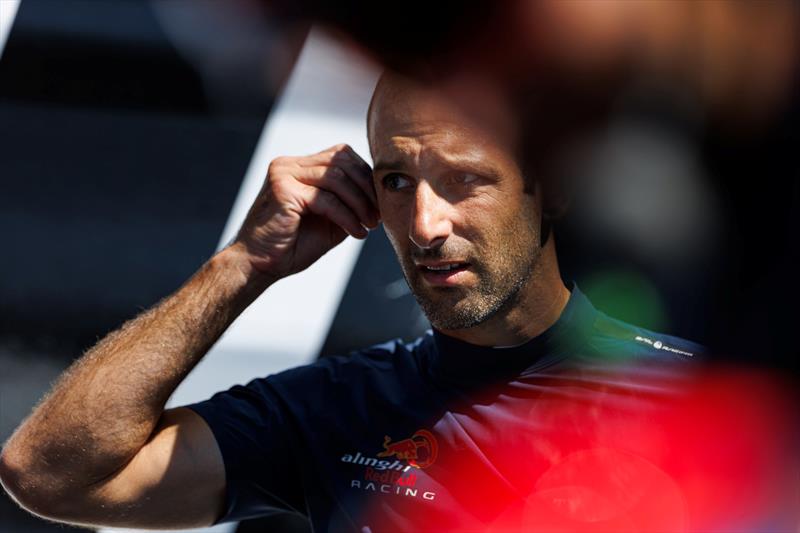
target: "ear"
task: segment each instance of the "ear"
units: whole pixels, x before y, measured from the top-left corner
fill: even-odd
[[[553,222],[557,221],[565,216],[569,208],[573,196],[572,192],[572,188],[565,179],[558,177],[551,177],[542,181],[542,214],[543,220],[547,220]]]
[[[564,180],[553,178],[542,178],[529,171],[524,174],[524,193],[532,195],[539,195],[541,199],[542,213],[543,220],[547,220],[553,222],[561,218],[566,214],[572,199],[571,187],[566,184]]]
[[[541,208],[540,245],[543,248],[551,237],[554,224],[565,216],[571,202],[572,195],[570,186],[569,188],[564,180],[552,179],[533,179],[526,177],[525,184],[525,192],[528,194],[539,195]]]

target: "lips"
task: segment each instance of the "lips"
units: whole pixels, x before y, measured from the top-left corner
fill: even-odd
[[[470,264],[465,262],[437,262],[439,263],[419,264],[417,266],[423,277],[430,285],[449,286],[458,285],[468,280]]]
[[[447,272],[451,271],[465,268],[469,266],[469,264],[464,262],[460,262],[458,263],[437,264],[433,265],[419,265],[419,268],[424,271],[437,272]]]

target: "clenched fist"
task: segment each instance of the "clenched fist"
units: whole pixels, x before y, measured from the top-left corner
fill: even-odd
[[[271,162],[265,182],[250,210],[231,247],[238,249],[248,268],[276,280],[303,270],[349,235],[362,239],[369,234],[365,228],[376,228],[380,220],[370,166],[348,145],[340,144],[313,155],[297,157],[279,157]]]

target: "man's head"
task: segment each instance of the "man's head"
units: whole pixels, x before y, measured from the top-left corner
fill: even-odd
[[[470,113],[470,118],[432,86],[424,86],[394,74],[384,74],[375,90],[368,117],[368,137],[374,165],[375,186],[384,227],[397,255],[406,278],[421,307],[434,327],[445,331],[471,328],[514,306],[537,268],[542,248],[540,239],[542,203],[538,188],[530,186],[515,156],[517,140],[510,111],[500,100],[487,93],[480,106],[493,111],[482,116]]]

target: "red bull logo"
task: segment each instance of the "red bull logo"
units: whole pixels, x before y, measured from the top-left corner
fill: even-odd
[[[383,446],[385,450],[377,454],[378,457],[396,457],[397,459],[407,461],[409,465],[419,468],[425,468],[433,464],[436,459],[438,452],[438,444],[434,435],[429,431],[422,429],[417,431],[410,437],[395,442],[387,435],[385,436]]]

